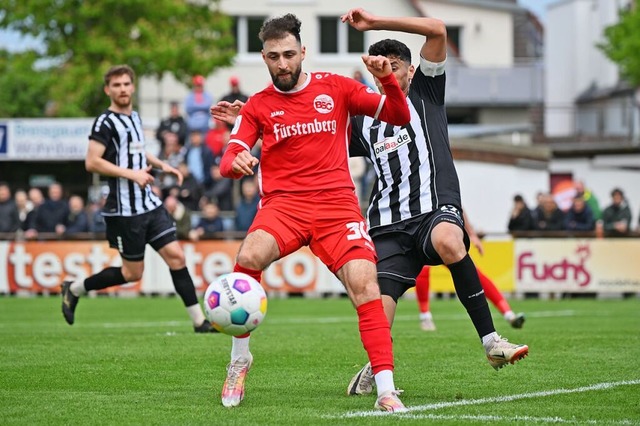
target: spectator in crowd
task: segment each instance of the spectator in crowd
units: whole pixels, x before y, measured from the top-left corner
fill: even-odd
[[[100,197],[92,201],[89,207],[89,216],[90,218],[89,223],[90,231],[94,233],[106,233],[106,223],[104,217],[101,213],[106,203],[107,195],[101,195]]]
[[[248,100],[248,96],[240,90],[240,83],[238,77],[232,76],[229,80],[230,91],[219,100],[224,101],[231,103],[237,100],[239,100],[244,103]],[[223,123],[227,127],[230,132],[234,125]]]
[[[4,182],[0,182],[0,233],[12,233],[20,229],[20,221],[18,209],[11,193],[8,183]]]
[[[212,237],[215,233],[224,231],[223,221],[219,214],[220,210],[216,204],[212,202],[207,202],[202,209],[202,215],[199,222],[190,236],[192,240],[196,241],[204,237]]]
[[[66,228],[64,232],[65,235],[71,235],[79,233],[85,233],[90,231],[89,220],[87,213],[85,210],[85,204],[83,198],[77,195],[74,195],[69,198],[68,207],[69,205],[69,213],[66,219],[65,224]]]
[[[203,76],[199,75],[195,75],[192,80],[193,88],[184,101],[184,105],[187,116],[187,124],[189,132],[198,131],[204,136],[209,129],[209,109],[213,102],[213,98],[209,93],[204,90],[204,86],[205,80]]]
[[[214,118],[214,123],[213,127],[207,133],[205,139],[205,143],[211,150],[215,156],[222,156],[229,140],[230,130],[225,122]]]
[[[36,224],[35,226],[37,212],[40,207],[44,202],[44,197],[41,190],[35,187],[29,190],[28,195],[29,203],[31,206],[26,218],[24,226],[25,233],[25,237],[29,239],[37,237]]]
[[[176,223],[176,231],[178,239],[183,240],[188,240],[191,229],[191,213],[174,195],[168,195],[164,200],[164,205],[166,209]]]
[[[174,168],[178,168],[179,164],[185,161],[185,148],[180,146],[178,142],[178,137],[175,133],[167,132],[164,137],[165,143],[164,148],[158,157],[160,160],[165,162]],[[176,185],[178,181],[176,176],[171,173],[165,173],[161,172],[157,178],[157,183],[164,193],[168,192],[169,189]]]
[[[235,231],[247,231],[251,225],[257,212],[260,197],[256,180],[252,177],[248,177],[241,180],[241,198],[236,208],[235,221]]]
[[[223,211],[234,211],[234,204],[233,195],[234,185],[234,180],[225,178],[221,175],[220,168],[220,157],[216,157],[213,165],[210,170],[211,181],[208,187],[206,187],[204,193],[205,197],[211,200],[215,200],[218,207]]]
[[[366,79],[360,69],[356,69],[353,74],[353,79],[365,85],[371,89],[377,92],[377,89],[375,85]]]
[[[583,180],[578,180],[575,182],[576,196],[581,196],[584,200],[586,204],[590,209],[592,213],[595,220],[600,220],[601,216],[601,211],[598,200],[595,196],[589,189],[585,187]]]
[[[571,231],[591,231],[595,230],[595,220],[591,209],[582,196],[576,195],[573,199],[572,205],[569,210],[565,214],[565,220],[564,229]]]
[[[550,194],[544,194],[541,201],[542,203],[541,207],[535,221],[535,229],[541,231],[559,231],[563,229],[564,225],[564,214],[558,207],[552,195]]]
[[[26,223],[29,212],[33,209],[33,204],[29,200],[27,194],[24,190],[20,189],[16,191],[15,190],[14,199],[18,211],[18,215],[20,223],[20,229],[24,231],[28,228],[26,228]]]
[[[63,196],[63,188],[59,183],[55,182],[50,185],[48,189],[48,198],[37,210],[35,220],[35,229],[38,234],[43,233],[55,233],[59,235],[63,234],[65,230],[65,225],[69,212],[68,202]]]
[[[195,178],[198,183],[204,187],[208,187],[211,183],[212,180],[210,170],[214,163],[214,155],[206,144],[203,143],[204,139],[204,134],[198,131],[192,131],[189,135],[189,139],[186,152],[185,151],[184,160],[187,164],[192,176]]]
[[[514,203],[508,225],[508,231],[528,231],[534,229],[534,225],[533,216],[523,197],[519,194],[514,196],[513,202]]]
[[[172,101],[170,104],[170,116],[162,120],[156,132],[156,138],[160,144],[161,152],[164,147],[164,135],[169,132],[178,135],[178,142],[180,146],[185,146],[187,135],[187,124],[183,116],[181,115],[178,102]]]
[[[176,191],[171,190],[170,193],[178,198],[178,199],[189,211],[198,211],[201,197],[203,192],[201,187],[191,173],[186,163],[183,162],[179,164],[178,169],[183,174],[183,181],[181,186],[176,187]]]
[[[536,195],[536,206],[535,208],[531,210],[532,216],[534,223],[534,230],[535,228],[535,223],[537,222],[538,218],[542,216],[543,206],[545,197],[545,193],[543,192],[538,192]]]
[[[611,192],[612,204],[603,210],[601,227],[607,235],[615,236],[626,235],[630,229],[631,217],[632,217],[630,208],[621,189],[616,188]]]

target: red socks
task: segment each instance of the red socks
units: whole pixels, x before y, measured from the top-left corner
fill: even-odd
[[[510,306],[496,286],[491,279],[486,276],[480,269],[477,269],[478,276],[485,293],[485,297],[494,304],[494,305],[503,315],[507,312],[511,310]]]
[[[359,320],[359,329],[363,345],[369,357],[374,375],[383,370],[389,370],[393,371],[394,365],[390,327],[385,315],[381,299],[377,299],[364,303],[356,308]]]
[[[421,272],[416,278],[416,285],[415,290],[420,312],[423,313],[429,312],[429,308],[430,272],[430,266],[424,266]]]

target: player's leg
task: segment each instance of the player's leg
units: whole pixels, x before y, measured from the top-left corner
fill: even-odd
[[[394,364],[390,327],[385,312],[376,279],[376,271],[375,264],[369,260],[355,259],[349,261],[338,270],[336,274],[344,285],[351,300],[357,311],[361,340],[368,356],[378,392],[378,396],[375,406],[379,410],[397,412],[407,410],[399,398],[395,387],[393,374]]]
[[[147,213],[146,228],[146,240],[153,249],[157,251],[169,268],[174,288],[181,299],[192,322],[195,332],[204,333],[216,331],[206,319],[199,303],[192,278],[186,266],[184,251],[177,240],[175,223],[163,206]]]
[[[497,334],[493,323],[490,310],[479,279],[475,265],[468,254],[469,240],[465,232],[460,212],[454,206],[448,206],[432,214],[423,224],[420,237],[422,242],[425,255],[432,259],[440,259],[450,270],[457,296],[465,308],[484,346],[489,362],[495,369],[499,369],[508,363],[512,363],[528,355],[528,347],[524,345],[517,345],[509,343]]]
[[[144,269],[144,241],[143,228],[140,223],[142,218],[116,217],[106,217],[106,234],[110,247],[118,249],[122,259],[123,267],[107,267],[100,272],[85,279],[78,279],[71,281],[63,281],[61,286],[62,304],[62,313],[67,323],[71,325],[75,322],[75,311],[80,297],[92,290],[98,290],[139,280]]]
[[[484,289],[486,298],[500,311],[507,322],[514,328],[522,328],[525,320],[525,317],[523,313],[514,313],[509,304],[495,284],[494,282],[479,269],[477,271],[483,290]]]
[[[433,321],[432,315],[430,311],[430,267],[426,264],[416,278],[416,284],[415,289],[419,310],[420,327],[425,331],[435,331],[436,327]]]

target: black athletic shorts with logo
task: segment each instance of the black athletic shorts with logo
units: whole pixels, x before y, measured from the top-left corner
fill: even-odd
[[[470,244],[470,238],[465,230],[461,210],[451,205],[444,205],[433,212],[379,228],[370,229],[370,234],[374,243],[378,257],[377,270],[382,294],[391,296],[396,300],[410,288],[415,286],[417,276],[425,265],[440,265],[444,262],[437,253],[431,242],[431,231],[439,223],[445,221],[455,224],[463,230],[465,247],[468,251]]]
[[[164,207],[161,206],[151,211],[140,215],[132,216],[105,216],[106,230],[106,234],[110,247],[118,250],[123,258],[129,261],[140,261],[144,259],[145,248],[146,244],[150,245],[157,251],[169,243],[177,240],[176,231],[176,226],[174,221]]]

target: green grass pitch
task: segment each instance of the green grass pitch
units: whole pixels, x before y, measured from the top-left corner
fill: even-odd
[[[347,299],[270,299],[266,321],[253,333],[251,345],[255,363],[248,376],[244,402],[233,410],[222,407],[219,394],[226,374],[231,338],[224,335],[195,335],[178,298],[82,298],[78,306],[75,326],[68,326],[61,317],[59,297],[0,297],[0,425],[227,425],[435,424],[439,425],[588,424],[617,425],[640,424],[640,300],[512,300],[513,309],[528,314],[523,330],[512,330],[494,309],[494,319],[498,332],[511,341],[530,345],[530,357],[495,372],[485,360],[483,349],[461,304],[456,300],[432,300],[432,306],[437,332],[420,331],[415,300],[401,300],[393,331],[396,362],[395,385],[404,390],[402,400],[412,411],[401,415],[374,415],[374,396],[347,397],[346,384],[367,359],[358,336],[356,314]]]

